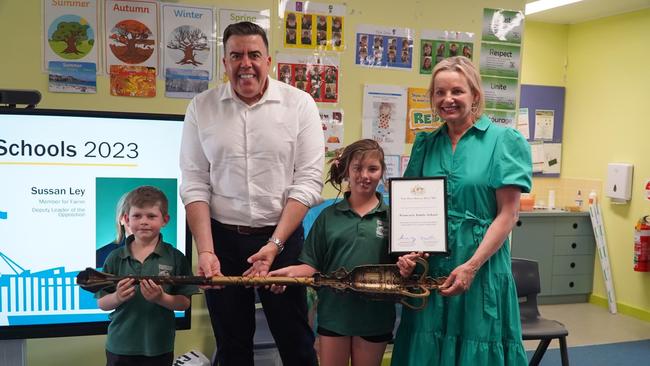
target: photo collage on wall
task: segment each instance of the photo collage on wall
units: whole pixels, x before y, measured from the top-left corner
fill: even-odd
[[[355,58],[355,64],[362,66],[375,67],[384,67],[400,69],[410,69],[412,65],[413,41],[412,37],[413,33],[410,29],[400,29],[370,26],[371,25],[360,25],[356,35]]]
[[[277,64],[277,80],[281,81],[304,91],[310,94],[316,102],[325,103],[338,103],[339,97],[339,67],[338,62],[332,62],[316,59],[312,56],[304,56],[288,54],[279,54],[276,56]]]
[[[420,43],[420,74],[431,74],[433,67],[439,62],[448,57],[459,56],[464,56],[473,61],[474,46],[473,42],[474,34],[467,32],[429,30],[428,30],[423,30]]]
[[[312,2],[292,1],[288,1],[285,8],[283,29],[284,39],[283,43],[285,48],[320,49],[342,51],[344,47],[344,24],[345,6]]]

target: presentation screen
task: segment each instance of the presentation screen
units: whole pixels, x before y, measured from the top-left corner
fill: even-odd
[[[117,237],[116,206],[124,194],[141,185],[155,185],[168,196],[170,221],[162,230],[163,240],[171,244],[191,258],[191,241],[184,210],[178,194],[180,181],[179,154],[183,115],[173,115],[26,109],[0,109],[0,247],[0,339],[52,337],[105,333],[110,312],[101,311],[93,294],[78,287],[75,282],[78,272],[88,267],[101,269],[105,256],[100,249],[113,242]],[[190,329],[190,310],[176,313],[177,329]]]

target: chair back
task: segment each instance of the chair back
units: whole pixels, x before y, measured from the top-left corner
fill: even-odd
[[[512,272],[516,286],[517,294],[519,301],[521,319],[534,319],[539,317],[539,313],[537,303],[537,294],[540,293],[540,283],[538,265],[537,261],[519,258],[512,258]]]

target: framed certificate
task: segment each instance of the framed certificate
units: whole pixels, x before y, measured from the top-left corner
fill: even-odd
[[[422,178],[393,178],[389,180],[390,208],[390,253],[396,253],[413,252],[446,253],[448,248],[447,235],[447,212],[446,177],[426,177]]]

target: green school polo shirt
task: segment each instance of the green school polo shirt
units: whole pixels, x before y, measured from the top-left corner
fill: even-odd
[[[388,207],[383,201],[382,197],[378,194],[380,202],[377,207],[363,217],[359,217],[350,207],[348,201],[349,193],[345,193],[345,199],[324,209],[315,221],[305,242],[299,260],[315,268],[321,273],[328,274],[342,267],[349,271],[357,266],[367,264],[386,264],[396,262],[388,255]],[[389,301],[376,301],[351,292],[338,292],[329,288],[319,288],[318,293],[318,303],[317,310],[319,326],[342,335],[369,336],[391,333],[394,327],[395,315],[395,304]]]
[[[149,302],[142,296],[137,284],[135,297],[122,304],[111,313],[106,344],[106,349],[114,354],[125,355],[134,355],[155,356],[174,351],[175,323],[174,312],[159,305]],[[141,263],[131,256],[130,245],[134,239],[133,235],[127,239],[126,245],[111,252],[107,258],[103,268],[104,272],[120,276],[132,275],[155,276],[184,275],[192,275],[191,267],[186,257],[179,251],[169,244],[162,241],[162,234],[159,242],[153,252]],[[176,286],[170,285],[163,285],[163,290],[169,294],[190,296],[198,291],[197,286],[185,285]],[[97,294],[100,298],[108,293],[103,291]]]

